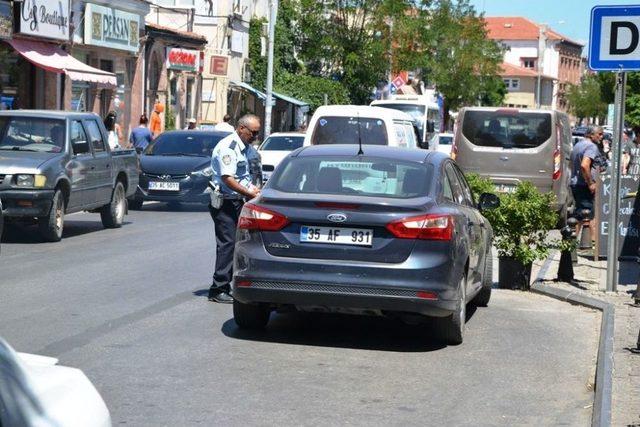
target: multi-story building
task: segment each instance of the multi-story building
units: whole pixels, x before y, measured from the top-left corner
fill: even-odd
[[[501,43],[505,47],[504,62],[509,65],[503,67],[502,77],[510,82],[509,92],[504,104],[533,106],[538,105],[563,111],[567,111],[566,91],[569,84],[579,84],[583,69],[582,54],[583,45],[566,37],[551,29],[523,17],[485,17],[489,37]],[[540,81],[540,99],[536,98],[538,81]],[[535,79],[535,84],[531,84],[531,79]],[[512,82],[520,80],[523,84]]]

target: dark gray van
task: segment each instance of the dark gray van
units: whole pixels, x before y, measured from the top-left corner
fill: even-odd
[[[571,170],[570,157],[572,146],[572,137],[568,116],[561,112],[550,110],[535,110],[494,107],[468,107],[460,111],[451,155],[464,172],[472,172],[490,178],[501,192],[512,192],[519,181],[531,181],[541,192],[554,192],[558,204],[554,207],[561,215],[561,221],[566,220],[567,209],[573,202],[569,186]]]

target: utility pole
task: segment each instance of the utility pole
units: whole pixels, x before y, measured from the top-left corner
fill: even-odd
[[[544,53],[546,46],[546,40],[545,36],[546,26],[543,24],[539,26],[538,52],[537,67],[537,74],[536,97],[536,108],[541,108],[541,97],[542,75],[543,61],[544,57]]]
[[[270,13],[269,24],[268,47],[268,57],[266,90],[265,111],[264,136],[265,140],[270,135],[271,131],[272,104],[273,96],[272,88],[273,84],[274,39],[276,22],[277,18],[278,0],[270,0],[269,3]]]
[[[392,17],[387,17],[385,21],[389,28],[389,66],[388,89],[388,95],[391,99],[391,91],[393,78],[393,27],[394,23]]]

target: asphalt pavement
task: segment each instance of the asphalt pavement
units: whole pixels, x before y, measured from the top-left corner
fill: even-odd
[[[214,250],[212,222],[206,209],[193,207],[173,211],[158,203],[130,212],[122,229],[103,230],[98,214],[68,215],[64,237],[61,243],[41,243],[35,227],[10,227],[3,237],[0,259],[0,335],[19,351],[58,357],[61,364],[82,369],[98,388],[111,412],[114,426],[279,425],[589,425],[593,399],[592,391],[600,313],[534,294],[495,290],[489,307],[471,311],[464,344],[446,348],[434,340],[424,326],[408,326],[388,319],[322,314],[274,314],[266,332],[248,333],[238,330],[232,318],[231,306],[207,302],[206,292],[211,279]]]

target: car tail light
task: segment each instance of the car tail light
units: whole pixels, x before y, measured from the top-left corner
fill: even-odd
[[[251,287],[252,284],[251,281],[247,280],[242,280],[235,283],[236,287]]]
[[[392,233],[395,237],[407,239],[434,240],[440,240],[447,241],[451,240],[453,233],[453,217],[449,215],[438,215],[429,214],[420,216],[410,217],[394,221],[386,225],[387,230]]]
[[[556,149],[554,152],[554,168],[552,176],[553,180],[557,180],[561,177],[562,173],[561,166],[561,154],[560,150]]]
[[[425,291],[418,291],[417,293],[416,291],[416,296],[421,299],[432,300],[437,300],[438,298],[437,294],[433,292]]]
[[[289,219],[285,216],[281,214],[263,207],[250,203],[245,203],[238,221],[238,228],[248,230],[271,231],[279,231],[287,225],[289,224]]]

